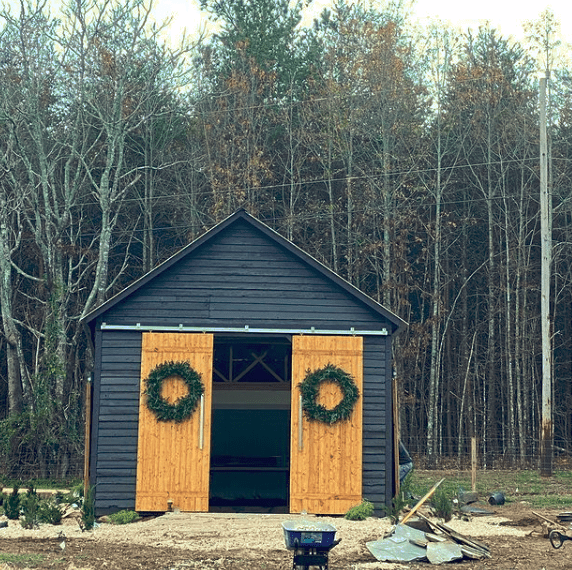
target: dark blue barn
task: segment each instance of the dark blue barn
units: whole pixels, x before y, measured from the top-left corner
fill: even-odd
[[[379,506],[390,502],[394,487],[391,341],[403,321],[242,209],[222,222],[90,314],[86,320],[93,339],[95,353],[90,450],[90,483],[94,486],[97,515],[128,508],[146,512],[179,508],[184,511],[202,511],[231,508],[274,509],[293,512],[342,513],[365,497]],[[200,376],[204,393],[189,418],[182,422],[160,421],[148,404],[144,381],[166,363],[188,362]],[[350,418],[331,425],[308,418],[302,407],[298,384],[329,364],[346,374],[359,388],[359,400],[353,404]],[[166,378],[160,396],[175,406],[187,392],[180,377]],[[346,395],[334,381],[326,384],[315,402],[330,410]]]

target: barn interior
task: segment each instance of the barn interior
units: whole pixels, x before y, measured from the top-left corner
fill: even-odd
[[[290,449],[291,339],[289,335],[255,337],[233,336],[215,337],[214,347],[210,485],[210,510],[215,511],[235,511],[288,512]]]

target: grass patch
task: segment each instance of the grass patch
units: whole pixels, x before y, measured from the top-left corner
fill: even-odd
[[[4,563],[17,564],[24,564],[29,567],[33,567],[44,562],[45,556],[41,554],[20,554],[4,553],[0,553],[0,562]]]
[[[2,485],[6,488],[11,488],[15,486],[24,489],[30,488],[39,489],[71,489],[79,484],[83,484],[82,480],[77,478],[65,479],[14,479],[1,477],[0,480]]]
[[[481,503],[487,503],[490,496],[494,493],[500,491],[505,495],[507,503],[513,503],[523,501],[528,503],[534,508],[547,508],[568,509],[572,508],[572,474],[568,471],[555,471],[551,478],[542,478],[538,471],[528,470],[496,470],[484,471],[477,471],[476,489]],[[440,487],[448,497],[456,497],[461,489],[465,491],[471,491],[471,471],[441,470],[415,470],[410,484],[412,493],[416,496],[422,497],[440,478],[445,478]]]

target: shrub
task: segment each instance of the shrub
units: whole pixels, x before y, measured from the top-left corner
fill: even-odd
[[[361,504],[355,506],[349,509],[347,513],[345,514],[345,518],[349,520],[364,520],[369,517],[373,516],[374,510],[374,505],[368,500],[364,499]]]
[[[20,503],[19,488],[14,485],[12,493],[8,496],[4,502],[4,510],[6,515],[8,519],[13,520],[18,520],[20,515]]]
[[[83,504],[84,496],[83,483],[79,483],[72,488],[70,492],[66,494],[60,493],[56,495],[58,502],[71,505],[75,504],[76,505],[81,508]]]
[[[452,517],[452,512],[453,506],[452,502],[449,498],[444,490],[439,487],[435,492],[431,498],[431,507],[436,516],[443,519],[447,523]]]
[[[82,515],[81,516],[82,530],[89,530],[93,529],[95,522],[94,495],[93,488],[94,487],[90,487],[85,494],[81,510]]]
[[[39,503],[38,512],[38,521],[50,524],[57,525],[61,523],[62,515],[62,511],[60,507],[54,499],[48,499]]]
[[[381,507],[384,511],[386,516],[391,519],[392,524],[397,524],[401,513],[406,506],[408,506],[408,501],[404,498],[402,493],[400,493],[392,498],[392,502],[390,506],[385,505]]]
[[[123,510],[109,515],[110,522],[113,524],[128,524],[135,521],[140,519],[139,515],[135,511]]]
[[[406,476],[400,485],[400,490],[398,494],[393,497],[391,505],[382,507],[386,516],[390,518],[393,524],[397,524],[399,522],[399,518],[403,510],[415,501],[412,491],[411,491],[413,475],[413,468]]]
[[[35,490],[29,489],[25,495],[20,499],[20,503],[23,517],[21,521],[21,527],[28,529],[32,529],[38,526],[39,519],[38,515],[39,507],[39,498]]]

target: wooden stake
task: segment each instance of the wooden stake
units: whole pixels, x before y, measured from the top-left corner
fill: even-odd
[[[393,463],[394,469],[395,491],[395,496],[399,495],[400,491],[399,468],[399,446],[400,436],[399,413],[398,398],[397,379],[393,377],[392,387],[393,385],[393,414],[394,428],[393,432],[394,436],[393,440],[394,452],[394,459]]]
[[[472,491],[476,493],[476,486],[477,464],[477,444],[476,437],[473,436],[471,439],[471,479]]]
[[[86,498],[90,483],[89,469],[90,467],[90,449],[91,427],[91,406],[92,386],[91,377],[88,377],[86,384],[85,405],[85,430],[84,453],[84,496]]]

